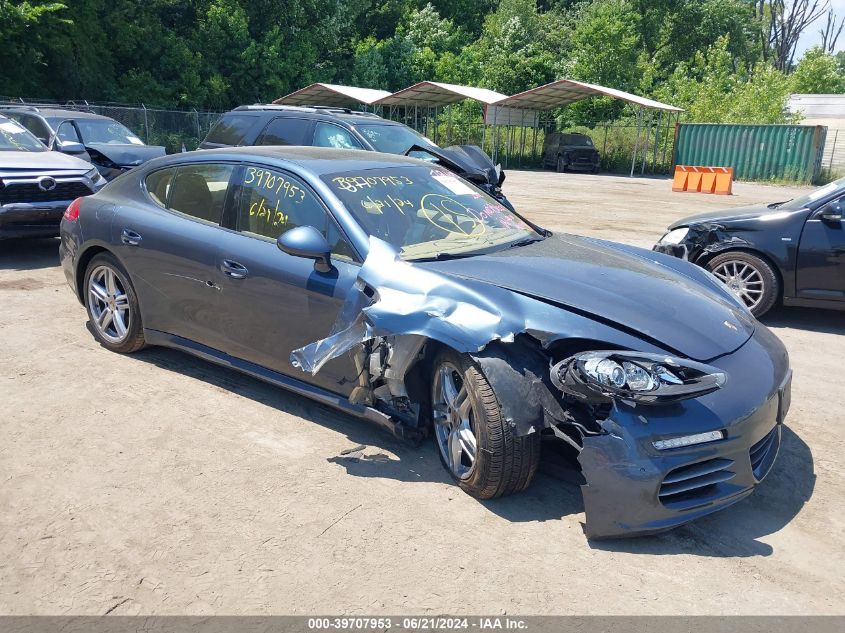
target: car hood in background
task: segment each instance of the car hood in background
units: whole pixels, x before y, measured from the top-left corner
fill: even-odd
[[[796,213],[807,213],[804,209],[798,211],[774,208],[770,208],[765,204],[708,212],[680,219],[669,226],[669,230],[698,224],[711,223],[731,223],[735,222],[760,221],[767,222],[785,219]]]
[[[0,172],[4,173],[31,172],[35,171],[54,172],[60,170],[76,171],[86,172],[91,169],[91,164],[79,158],[58,152],[57,151],[0,151]]]
[[[164,146],[155,146],[127,144],[89,143],[85,145],[86,149],[95,151],[104,156],[117,165],[123,167],[134,167],[154,158],[164,156],[166,153]]]
[[[717,291],[692,275],[688,276],[658,261],[658,257],[646,250],[639,256],[610,243],[569,235],[554,235],[537,243],[473,257],[421,264],[430,269],[455,276],[484,282],[555,305],[617,327],[695,360],[704,361],[735,351],[749,339],[755,330],[754,320]]]

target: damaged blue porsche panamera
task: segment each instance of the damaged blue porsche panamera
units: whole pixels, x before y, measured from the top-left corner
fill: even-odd
[[[62,224],[61,255],[68,281],[87,310],[95,336],[107,348],[127,354],[149,344],[174,347],[245,372],[385,426],[398,435],[415,440],[432,435],[446,469],[465,492],[482,499],[518,492],[529,485],[540,460],[540,436],[550,435],[576,449],[582,472],[587,537],[602,538],[662,531],[730,505],[748,495],[770,470],[779,449],[781,425],[789,407],[791,373],[785,348],[724,286],[703,270],[682,260],[623,245],[546,231],[505,208],[462,179],[420,160],[344,150],[259,147],[196,152],[151,161],[70,207]]]

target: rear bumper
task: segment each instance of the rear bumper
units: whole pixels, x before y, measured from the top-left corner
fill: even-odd
[[[617,404],[603,424],[608,434],[584,438],[584,447],[579,457],[586,483],[582,488],[586,514],[586,530],[588,538],[616,538],[661,532],[725,508],[748,496],[765,477],[774,463],[780,446],[781,425],[790,406],[792,374],[783,345],[761,325],[744,347],[712,364],[728,372],[729,381],[720,391],[670,407],[652,408]],[[656,440],[722,429],[725,439],[691,447],[658,451],[652,444]]]
[[[54,237],[59,235],[59,226],[63,213],[72,200],[57,201],[33,203],[12,203],[5,205],[0,205],[0,239],[34,237]]]

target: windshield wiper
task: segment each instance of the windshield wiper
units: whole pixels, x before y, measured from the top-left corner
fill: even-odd
[[[774,209],[778,208],[783,205],[790,201],[783,201],[781,202],[777,202],[771,203],[767,205],[767,208]]]
[[[546,239],[543,237],[534,237],[532,238],[528,238],[510,243],[507,248],[521,247]]]
[[[472,257],[480,254],[475,252],[465,253],[458,253],[442,252],[435,255],[411,259],[409,261],[417,262],[436,261],[442,261],[465,258]]]

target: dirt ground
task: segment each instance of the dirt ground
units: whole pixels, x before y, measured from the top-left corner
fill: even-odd
[[[96,344],[57,264],[57,241],[0,243],[0,614],[392,614],[413,613],[621,614],[843,614],[845,488],[842,360],[845,356],[844,313],[782,308],[764,320],[789,347],[795,373],[792,404],[779,462],[755,494],[727,510],[660,536],[590,544],[582,534],[583,508],[572,466],[548,456],[531,488],[520,496],[478,503],[448,482],[431,441],[414,450],[374,427],[258,381],[170,350],[151,348],[128,358],[110,353]],[[791,198],[798,190],[738,183],[733,197],[671,193],[668,180],[511,171],[504,189],[518,207],[544,226],[650,246],[672,220],[701,210]]]

